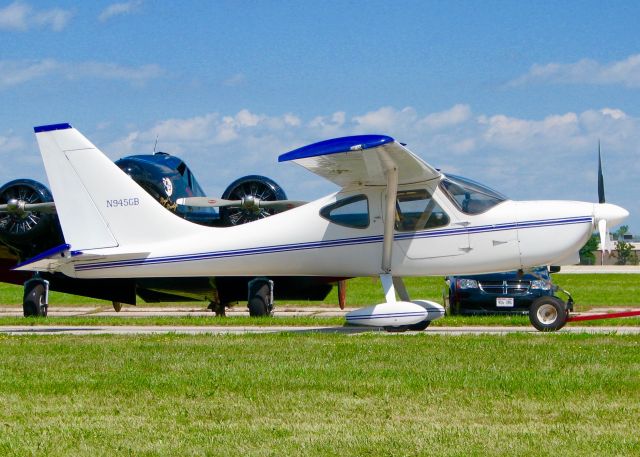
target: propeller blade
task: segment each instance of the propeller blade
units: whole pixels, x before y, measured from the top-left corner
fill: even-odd
[[[259,200],[257,205],[261,208],[269,209],[286,210],[306,204],[307,202],[303,201],[285,200],[281,200],[269,201]]]
[[[23,208],[27,211],[33,212],[52,213],[56,214],[56,208],[54,202],[46,202],[42,203],[25,204]]]
[[[602,168],[601,157],[600,144],[600,140],[598,143],[598,193],[599,203],[605,203],[605,199],[604,182]]]
[[[204,207],[229,207],[254,208],[260,208],[282,210],[290,209],[308,203],[303,201],[285,200],[268,201],[255,198],[245,198],[241,200],[234,200],[216,199],[205,197],[189,197],[176,200],[176,203],[183,206]]]
[[[182,206],[205,207],[218,207],[241,206],[242,204],[242,200],[235,200],[217,199],[205,197],[188,197],[186,198],[181,198],[176,200],[177,204]]]
[[[49,213],[56,214],[56,208],[54,202],[33,203],[27,203],[21,200],[10,200],[8,203],[0,205],[0,212],[12,213],[17,214],[24,214],[28,212],[34,212]]]
[[[608,242],[607,223],[607,219],[602,219],[598,221],[598,230],[600,239],[600,243],[603,254],[605,252],[610,252]]]

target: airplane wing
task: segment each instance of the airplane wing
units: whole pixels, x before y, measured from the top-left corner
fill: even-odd
[[[440,177],[440,172],[425,162],[391,137],[382,135],[359,135],[332,139],[316,143],[285,153],[279,157],[279,162],[292,161],[344,188],[353,185],[387,185],[386,172],[391,168],[398,168],[398,184],[406,184],[426,181]]]

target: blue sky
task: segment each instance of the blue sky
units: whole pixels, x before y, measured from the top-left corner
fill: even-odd
[[[597,143],[602,143],[607,199],[629,209],[631,231],[640,234],[640,57],[640,2],[396,1],[183,1],[178,3],[147,0],[75,2],[69,1],[0,1],[0,183],[23,176],[46,180],[31,128],[36,125],[69,121],[113,159],[134,153],[151,152],[158,137],[158,149],[179,155],[188,163],[209,195],[219,195],[232,180],[245,174],[261,173],[276,179],[293,199],[312,199],[334,190],[332,185],[291,164],[277,164],[277,155],[308,143],[344,135],[374,133],[392,135],[434,166],[481,181],[516,199],[596,199]]]

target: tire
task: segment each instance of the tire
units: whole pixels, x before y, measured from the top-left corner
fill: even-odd
[[[424,330],[430,325],[431,321],[427,320],[414,324],[406,326],[408,330],[413,331],[422,331]]]
[[[255,279],[250,282],[249,288],[248,307],[250,316],[254,317],[258,317],[271,315],[272,307],[269,305],[271,300],[271,283],[265,279]]]
[[[543,296],[535,300],[532,304],[529,310],[529,318],[532,325],[539,331],[548,332],[560,330],[566,324],[568,316],[568,311],[565,303],[557,297],[551,296]]]
[[[47,317],[48,304],[45,302],[46,292],[45,285],[39,282],[34,283],[29,283],[25,284],[25,288],[23,300],[23,311],[24,317]]]
[[[382,328],[387,332],[392,333],[401,333],[405,332],[410,329],[408,325],[403,325],[401,326],[386,326]],[[413,324],[416,325],[418,324]]]
[[[252,317],[261,317],[269,315],[267,304],[262,297],[257,296],[254,297],[248,302],[249,314]]]

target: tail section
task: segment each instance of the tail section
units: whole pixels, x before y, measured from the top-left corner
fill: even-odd
[[[136,249],[135,245],[145,244],[178,236],[193,229],[193,225],[166,210],[79,132],[68,124],[57,124],[38,127],[34,129],[53,195],[65,240],[73,250],[82,250],[126,246]]]

